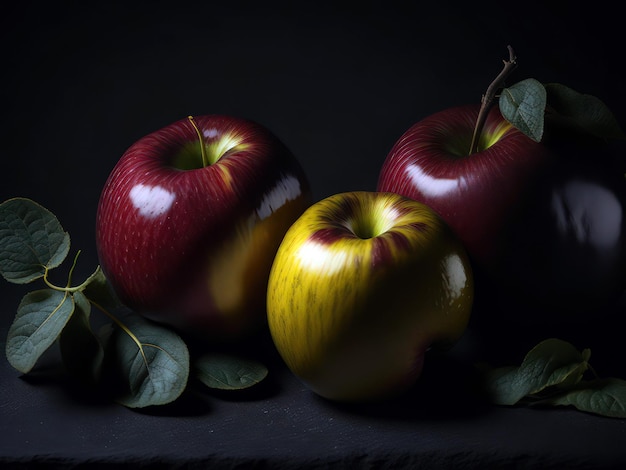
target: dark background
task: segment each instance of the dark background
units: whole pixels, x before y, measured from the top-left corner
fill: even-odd
[[[206,2],[14,2],[0,11],[1,146],[0,201],[17,196],[30,197],[54,212],[72,237],[72,252],[82,249],[76,277],[86,276],[95,269],[94,221],[100,190],[119,157],[136,139],[190,114],[228,114],[253,119],[269,128],[287,144],[306,169],[316,199],[347,190],[374,190],[380,166],[395,140],[415,121],[446,107],[477,102],[508,56],[507,44],[514,47],[520,64],[511,81],[532,77],[544,82],[559,82],[604,100],[624,127],[626,120],[621,12],[610,2],[363,2],[295,3],[278,7],[265,2]],[[338,464],[361,459],[361,463],[410,462],[424,444],[423,462],[475,466],[495,462],[562,463],[599,466],[624,456],[614,438],[625,430],[623,421],[608,420],[568,411],[555,414],[507,410],[484,419],[436,420],[436,413],[409,430],[409,421],[379,420],[341,410],[335,423],[323,413],[329,410],[287,375],[285,393],[268,402],[223,403],[185,420],[174,411],[167,418],[135,413],[116,407],[95,407],[47,381],[44,386],[21,379],[7,366],[3,366],[0,406],[0,453],[4,456],[50,455],[53,461],[66,458],[151,461],[160,451],[175,461],[191,455],[196,463],[210,456],[233,463],[248,456],[289,461],[300,446],[306,462],[323,462],[324,451]],[[0,345],[25,289],[0,283]],[[191,438],[216,425],[214,419],[220,419],[221,439],[203,450]],[[240,429],[237,416],[246,410],[250,413],[241,425],[250,431],[248,450],[237,456],[240,441],[232,433]],[[155,430],[163,442],[179,442],[182,450],[166,449],[143,435],[144,427],[161,426],[164,421],[168,428]],[[263,432],[283,425],[284,436]],[[62,428],[69,433],[66,440],[58,436]]]
[[[83,250],[83,264],[94,263],[93,228],[99,193],[115,162],[136,139],[188,115],[223,113],[253,119],[268,127],[289,146],[308,172],[316,199],[341,191],[375,188],[379,169],[394,141],[414,122],[434,112],[450,106],[477,102],[508,56],[507,44],[514,47],[520,64],[510,81],[533,77],[543,82],[557,81],[605,100],[622,123],[626,121],[622,65],[624,37],[611,25],[620,16],[614,8],[571,2],[516,3],[424,2],[296,3],[279,7],[263,2],[208,2],[97,3],[93,2],[19,2],[3,9],[1,50],[2,70],[2,166],[0,200],[16,196],[31,197],[53,211],[74,238],[74,248]]]

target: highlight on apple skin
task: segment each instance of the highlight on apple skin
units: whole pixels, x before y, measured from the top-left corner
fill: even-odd
[[[313,204],[289,229],[278,250],[269,279],[267,305],[269,329],[276,348],[290,370],[320,396],[333,400],[351,402],[381,400],[404,392],[416,382],[421,373],[426,353],[432,347],[445,349],[461,338],[468,324],[473,301],[473,274],[464,248],[442,219],[427,206],[396,194],[354,191],[333,195]]]
[[[623,293],[626,286],[626,187],[621,170],[616,172],[607,147],[579,136],[563,135],[548,131],[543,143],[535,142],[505,120],[497,107],[492,108],[484,127],[478,151],[470,155],[471,140],[480,106],[470,105],[446,109],[426,117],[409,128],[392,147],[381,168],[377,190],[394,192],[426,204],[437,212],[448,224],[466,247],[474,268],[477,302],[498,312],[504,307],[510,312],[507,317],[519,322],[542,323],[559,322],[563,317],[585,321],[587,313],[613,301]]]
[[[497,108],[492,108],[486,121],[479,145],[480,151],[469,156],[472,136],[480,106],[469,105],[446,109],[429,116],[410,127],[392,147],[383,163],[379,176],[377,190],[395,192],[423,203],[434,209],[448,224],[462,241],[475,263],[482,267],[491,265],[499,259],[501,243],[501,226],[515,209],[526,192],[532,189],[537,174],[551,164],[552,156],[542,145],[533,141],[504,119]]]
[[[123,303],[150,318],[202,337],[225,339],[239,338],[255,330],[266,321],[266,292],[269,273],[275,253],[287,229],[311,203],[310,186],[302,167],[282,142],[266,128],[255,122],[229,116],[207,115],[177,121],[138,140],[122,156],[110,174],[101,194],[96,219],[96,244],[102,269]]]

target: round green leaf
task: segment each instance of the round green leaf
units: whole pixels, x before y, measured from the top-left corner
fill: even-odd
[[[499,101],[499,107],[503,117],[518,129],[536,142],[540,142],[543,136],[544,126],[544,120],[547,96],[545,88],[539,81],[531,78],[519,82],[509,87],[502,90]]]
[[[524,398],[533,395],[537,395],[551,388],[560,386],[567,387],[574,385],[579,382],[587,369],[590,351],[586,350],[581,353],[574,346],[567,342],[556,338],[551,338],[541,342],[529,351],[519,367],[506,367],[489,370],[485,375],[486,386],[494,403],[502,405],[514,405]]]
[[[197,359],[195,363],[195,371],[198,379],[208,387],[223,390],[235,390],[248,388],[260,382],[267,376],[268,372],[267,368],[262,364],[253,360],[226,354],[207,354]]]
[[[0,272],[7,281],[19,284],[27,283],[43,276],[47,267],[49,269],[59,266],[68,254],[70,243],[69,234],[65,232],[57,219],[51,212],[31,200],[24,198],[13,198],[0,204]]]
[[[548,387],[560,384],[566,381],[579,381],[587,367],[587,361],[590,353],[587,349],[584,355],[568,342],[554,338],[550,338],[541,342],[526,355],[517,374],[517,380],[528,385],[530,389],[527,393],[536,394]]]
[[[572,406],[579,410],[608,417],[622,418],[626,418],[626,381],[615,378],[609,378],[605,379],[599,379],[583,382],[561,394],[533,403],[536,405],[544,406],[548,405],[557,406]]]
[[[519,367],[513,366],[507,366],[495,368],[486,368],[484,375],[485,387],[490,399],[494,404],[503,405],[514,405],[528,393],[528,386],[521,386],[516,380]]]
[[[26,294],[19,305],[16,317],[9,329],[6,346],[6,355],[9,362],[13,367],[23,373],[28,373],[34,366],[39,358],[56,340],[67,323],[74,310],[74,304],[72,296],[67,293],[50,289],[43,289]]]
[[[124,316],[121,323],[115,325],[109,333],[105,346],[105,360],[114,370],[114,374],[121,382],[116,400],[120,404],[132,408],[139,408],[157,405],[162,405],[175,401],[182,393],[186,387],[189,373],[189,352],[183,340],[174,332],[134,314]]]

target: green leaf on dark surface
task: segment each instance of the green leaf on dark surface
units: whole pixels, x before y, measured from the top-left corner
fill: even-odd
[[[9,362],[14,368],[23,373],[28,373],[34,366],[39,358],[56,340],[67,323],[74,310],[74,302],[72,297],[69,293],[48,289],[42,289],[26,294],[19,305],[17,313],[12,324],[9,329],[6,346],[6,355]]]
[[[556,83],[549,83],[544,85],[547,93],[547,108],[552,118],[556,119],[576,131],[583,131],[601,139],[622,139],[626,137],[610,109],[598,98],[594,96],[580,93],[564,85]]]
[[[499,101],[499,108],[504,118],[514,126],[536,142],[540,142],[542,138],[544,129],[544,121],[546,105],[546,91],[544,86],[538,81],[531,78],[519,82],[509,87],[502,90]]]
[[[200,381],[210,388],[225,390],[234,390],[245,389],[253,386],[260,382],[267,376],[268,372],[266,366],[254,360],[226,354],[206,354],[197,359],[194,365],[196,375]]]
[[[157,405],[162,405],[175,401],[183,392],[187,384],[189,373],[189,354],[186,344],[176,333],[162,326],[158,325],[135,314],[128,314],[123,319],[123,325],[115,325],[108,335],[105,345],[105,361],[112,361],[112,366],[123,385],[116,399],[118,403],[131,408],[138,408]]]
[[[69,234],[65,232],[56,217],[49,211],[40,205],[26,198],[13,198],[0,204],[0,272],[7,281],[19,284],[25,284],[43,276],[46,270],[59,266],[67,256],[70,245]]]
[[[91,305],[85,295],[80,292],[73,293],[75,307],[74,312],[61,333],[59,340],[61,355],[64,365],[71,374],[89,383],[95,383],[99,376],[103,358],[103,349],[98,338],[91,329],[90,320]]]
[[[561,384],[565,382],[578,381],[582,375],[581,369],[586,370],[590,351],[588,350],[584,353],[579,352],[574,346],[567,342],[556,338],[552,338],[543,341],[536,346],[526,355],[518,372],[518,379],[531,385],[529,393],[536,394],[549,387]]]
[[[513,405],[520,401],[528,392],[528,386],[523,387],[516,383],[518,369],[520,368],[515,366],[508,366],[484,370],[484,377],[486,390],[492,402],[501,405]]]
[[[540,343],[528,353],[519,367],[500,367],[496,368],[482,367],[484,384],[492,402],[499,405],[522,405],[541,407],[571,406],[579,410],[607,417],[626,418],[626,381],[618,378],[596,378],[586,381],[583,374],[592,368],[589,363],[591,353],[588,348],[580,352],[571,344],[562,340],[551,338]]]
[[[581,379],[588,366],[589,350],[581,353],[569,343],[555,338],[542,341],[527,354],[519,367],[509,367],[492,369],[485,374],[486,386],[494,403],[504,405],[514,405],[527,396],[540,394],[551,387],[573,385]]]
[[[538,406],[572,406],[581,411],[593,413],[608,417],[621,418],[626,418],[626,381],[615,378],[608,378],[606,379],[597,379],[583,382],[563,392],[535,402],[531,404]]]

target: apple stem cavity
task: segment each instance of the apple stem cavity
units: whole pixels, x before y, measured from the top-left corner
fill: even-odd
[[[394,218],[389,216],[387,206],[383,204],[375,204],[371,209],[371,214],[366,207],[358,207],[354,215],[348,219],[347,227],[357,238],[364,239],[368,239],[375,238],[383,234],[389,230],[394,226]]]
[[[200,148],[201,152],[202,164],[205,167],[210,165],[210,164],[206,150],[203,136],[193,116],[189,115],[188,119],[191,124],[196,132],[200,143]]]
[[[364,240],[377,237],[386,231],[386,227],[380,224],[375,221],[369,220],[356,219],[349,225],[349,229],[356,237]]]
[[[497,93],[504,85],[505,80],[517,66],[517,59],[512,47],[508,45],[509,59],[503,61],[503,68],[489,86],[486,91],[481,100],[481,106],[475,126],[469,153],[470,155],[479,151],[479,147],[480,137],[489,112],[492,106]]]

